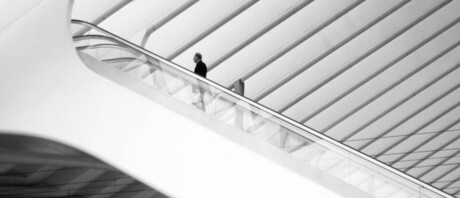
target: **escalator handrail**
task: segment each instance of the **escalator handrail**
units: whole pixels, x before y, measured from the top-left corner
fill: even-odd
[[[159,60],[177,70],[195,78],[233,97],[259,109],[287,123],[320,139],[324,140],[329,144],[343,150],[377,166],[382,169],[401,177],[419,186],[444,197],[456,198],[419,180],[414,178],[411,176],[381,162],[336,140],[329,137],[283,115],[267,107],[235,93],[232,91],[206,78],[204,78],[187,69],[168,60],[139,46],[128,41],[112,33],[90,23],[80,20],[71,19],[72,23],[90,27],[112,37],[119,42],[125,45],[141,52],[147,55]],[[307,135],[302,134],[297,131],[291,131],[299,135],[308,139],[309,139]]]

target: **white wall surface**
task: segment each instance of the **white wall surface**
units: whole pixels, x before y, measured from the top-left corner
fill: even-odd
[[[17,22],[21,20],[21,16],[22,17],[27,13],[37,7],[43,0],[27,0],[21,1],[20,5],[17,1],[7,0],[1,0],[0,3],[0,34],[9,27],[9,25]]]
[[[244,134],[230,133],[229,129],[214,122],[193,108],[171,100],[176,108],[196,117],[193,121],[152,101],[152,99],[164,102],[169,99],[155,92],[148,98],[125,88],[95,73],[84,65],[74,49],[70,35],[69,16],[69,0],[48,0],[41,3],[21,18],[20,22],[12,23],[0,36],[0,132],[7,133],[25,134],[50,139],[78,148],[101,159],[165,193],[174,197],[267,197],[341,197],[336,193],[315,183],[311,179],[330,184],[330,188],[345,195],[353,196],[353,190],[334,182],[334,180],[302,164],[289,156]],[[281,160],[296,171],[289,170],[267,159],[267,156]],[[266,152],[264,157],[241,146],[241,144]],[[237,145],[227,138],[239,141]],[[220,134],[213,130],[222,129]]]

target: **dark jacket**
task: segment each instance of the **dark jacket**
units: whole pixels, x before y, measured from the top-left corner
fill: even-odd
[[[199,61],[196,65],[194,72],[195,73],[205,78],[206,78],[207,71],[207,67],[206,64],[201,61]]]

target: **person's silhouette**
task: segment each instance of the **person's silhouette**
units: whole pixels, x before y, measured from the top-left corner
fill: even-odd
[[[202,61],[202,57],[201,53],[196,53],[193,60],[196,64],[196,66],[194,70],[194,74],[195,73],[203,77],[204,78],[206,78],[207,71],[207,67],[205,63]]]
[[[204,78],[206,78],[207,72],[207,68],[206,64],[202,61],[202,57],[201,53],[196,53],[193,59],[196,64],[194,71],[194,72]],[[199,109],[200,107],[204,112],[205,110],[205,105],[204,96],[205,90],[204,88],[205,84],[200,82],[199,80],[197,84],[200,96],[199,95],[200,102],[195,103],[196,106],[200,105]]]

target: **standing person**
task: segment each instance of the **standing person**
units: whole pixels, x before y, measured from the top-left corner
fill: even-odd
[[[195,73],[203,77],[204,78],[206,78],[207,71],[207,67],[205,63],[202,61],[202,57],[201,53],[196,53],[193,60],[196,64],[196,66],[194,70],[194,74]]]
[[[196,64],[194,71],[194,72],[204,78],[206,78],[207,72],[207,68],[206,64],[202,61],[202,57],[201,53],[195,53],[194,57],[193,59]],[[204,90],[205,92],[204,88],[205,84],[203,83],[199,83],[202,81],[198,81],[198,83],[197,84],[200,96],[199,97],[201,101],[198,103],[202,103],[201,104],[199,108],[205,111]],[[194,103],[196,104],[194,105],[200,105],[198,104]],[[196,92],[195,90],[194,92]]]

